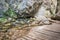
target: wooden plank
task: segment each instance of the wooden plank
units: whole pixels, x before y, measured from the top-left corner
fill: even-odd
[[[59,25],[55,27],[54,28],[55,24],[51,24],[53,25],[49,25],[45,26],[47,25],[40,27],[42,26],[38,26],[31,29],[29,33],[25,36],[24,36],[20,39],[25,40],[60,40],[60,26],[59,28],[60,25],[58,24],[55,25]]]
[[[35,31],[38,32],[43,33],[43,34],[51,36],[51,37],[60,38],[60,34],[49,31],[43,30],[39,31]]]

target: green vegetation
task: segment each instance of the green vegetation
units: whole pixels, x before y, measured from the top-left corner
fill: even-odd
[[[8,21],[7,20],[6,18],[0,18],[0,23],[4,23]]]
[[[6,16],[13,18],[17,18],[17,14],[10,8],[3,14]]]

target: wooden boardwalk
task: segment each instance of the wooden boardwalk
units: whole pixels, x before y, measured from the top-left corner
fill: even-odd
[[[31,29],[29,33],[21,38],[17,38],[16,40],[60,40],[60,24],[52,23],[54,24],[50,25],[38,26]]]

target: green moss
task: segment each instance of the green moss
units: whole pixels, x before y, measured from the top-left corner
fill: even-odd
[[[0,18],[0,23],[4,23],[8,21],[7,20],[6,18]]]
[[[6,16],[8,16],[12,18],[17,18],[17,16],[16,12],[15,12],[10,8],[3,14]]]

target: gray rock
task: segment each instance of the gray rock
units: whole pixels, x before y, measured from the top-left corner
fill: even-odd
[[[0,10],[4,12],[6,12],[7,11],[9,6],[8,5],[4,0],[0,0]]]
[[[18,14],[22,17],[26,17],[25,16],[32,14],[29,12],[31,12],[36,8],[33,8],[33,6],[35,3],[35,1],[37,5],[40,1],[32,0],[6,0],[6,1],[15,12],[20,13]],[[29,8],[30,8],[30,9],[29,10]],[[29,14],[29,13],[30,13],[31,14]]]
[[[0,0],[0,17],[3,17],[3,13],[7,11],[8,9],[8,4],[4,1],[6,0]]]

